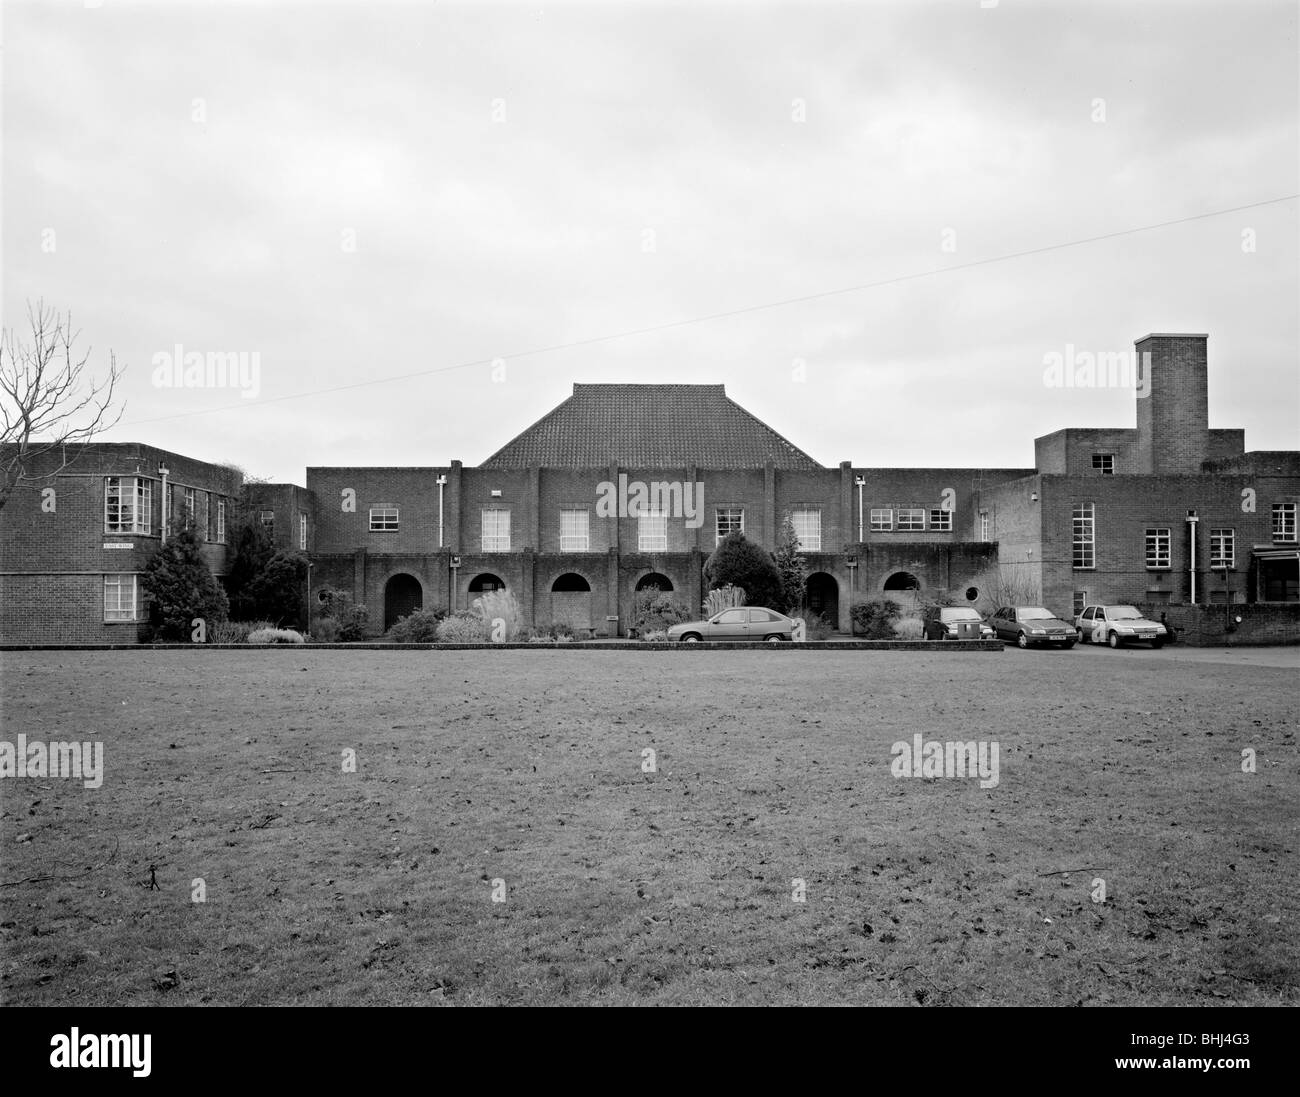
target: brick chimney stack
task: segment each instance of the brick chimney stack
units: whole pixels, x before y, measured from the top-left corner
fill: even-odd
[[[1209,456],[1207,334],[1151,334],[1135,341],[1138,358],[1137,421],[1137,462],[1139,471],[1156,474],[1200,474],[1203,461]]]

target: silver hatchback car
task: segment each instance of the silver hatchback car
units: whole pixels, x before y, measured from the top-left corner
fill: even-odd
[[[676,624],[667,630],[668,640],[682,642],[719,641],[755,641],[776,643],[793,641],[794,620],[774,610],[761,607],[737,607],[723,610],[707,620]]]

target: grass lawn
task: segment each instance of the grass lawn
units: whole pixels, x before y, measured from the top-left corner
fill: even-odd
[[[1297,862],[1300,816],[1294,671],[1128,658],[1126,652],[911,653],[907,652],[255,651],[3,652],[3,740],[102,739],[107,777],[97,791],[69,779],[0,780],[0,1000],[7,1004],[702,1004],[1293,1004],[1300,1001]],[[891,743],[925,739],[992,739],[1000,746],[1000,783],[891,777]],[[1257,773],[1240,770],[1245,747],[1257,751]],[[642,749],[656,751],[657,773],[642,772]],[[206,882],[206,903],[191,902],[192,879]],[[356,750],[357,772],[343,773],[343,750]],[[1106,902],[1092,901],[1095,877],[1106,880]],[[806,902],[793,901],[794,879],[806,881]]]

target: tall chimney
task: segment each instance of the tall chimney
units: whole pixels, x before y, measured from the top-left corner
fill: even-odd
[[[1137,466],[1139,471],[1156,474],[1195,474],[1201,471],[1202,462],[1209,456],[1207,334],[1151,334],[1135,341],[1138,358],[1137,415]]]

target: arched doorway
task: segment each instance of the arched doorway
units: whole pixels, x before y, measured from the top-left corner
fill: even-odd
[[[806,584],[806,595],[807,611],[810,616],[820,616],[834,629],[839,629],[839,592],[837,580],[830,574],[823,572],[816,572],[809,575]]]
[[[887,577],[882,588],[886,598],[893,601],[906,614],[915,613],[919,604],[918,597],[921,585],[919,580],[914,574],[904,571],[898,571]]]
[[[634,590],[638,592],[655,586],[661,592],[667,593],[674,591],[674,586],[667,576],[656,572],[651,572],[638,579]]]
[[[419,580],[410,574],[400,573],[390,577],[385,585],[384,598],[384,627],[385,633],[401,618],[406,616],[422,607],[422,588]]]
[[[576,573],[566,573],[555,579],[551,589],[551,618],[553,624],[565,624],[576,630],[591,630],[591,604],[592,594],[590,585],[586,578]]]
[[[497,576],[490,573],[482,573],[471,580],[468,589],[469,593],[473,596],[494,591],[505,590],[506,586],[505,582]]]

